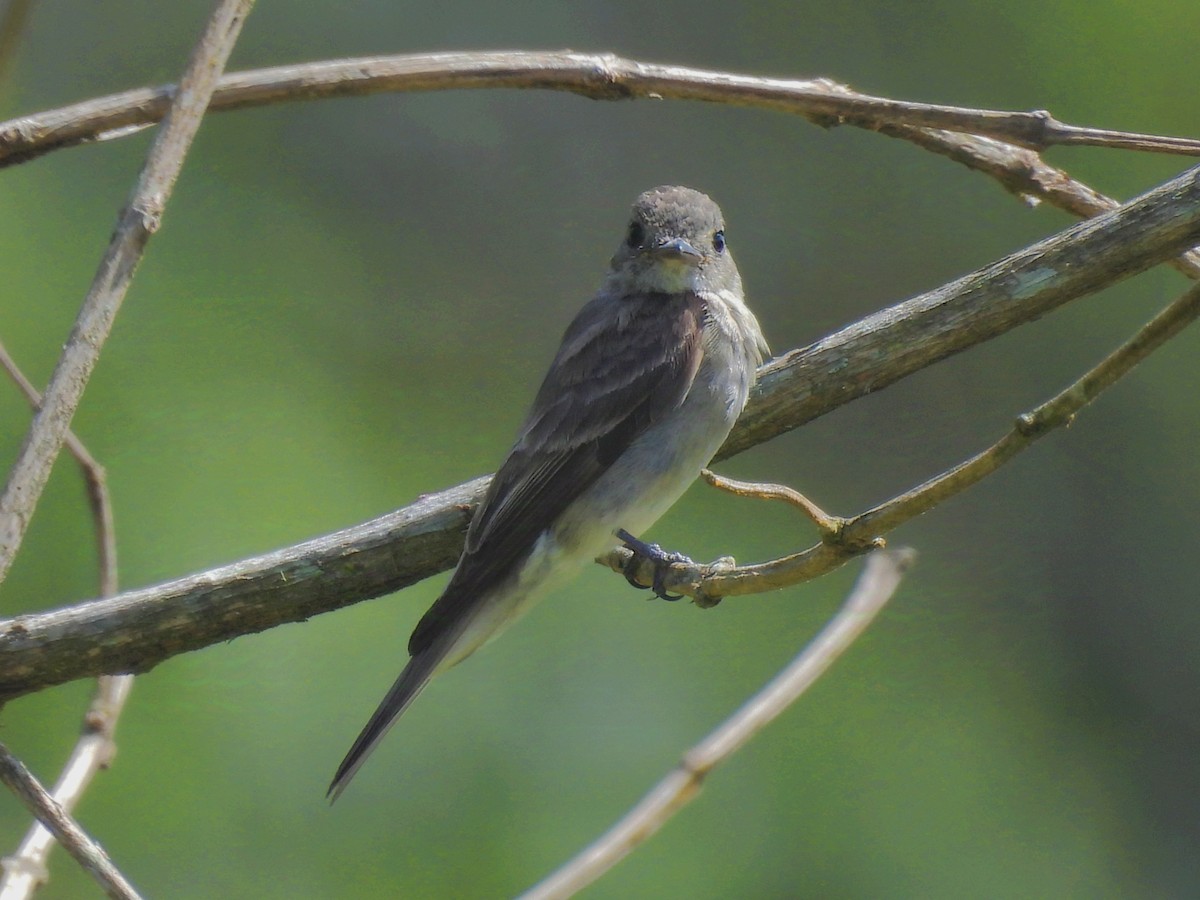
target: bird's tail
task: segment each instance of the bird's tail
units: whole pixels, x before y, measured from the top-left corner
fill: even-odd
[[[332,804],[337,799],[370,754],[400,716],[426,686],[445,654],[436,646],[431,646],[410,659],[408,663],[360,733],[338,768],[326,795]]]

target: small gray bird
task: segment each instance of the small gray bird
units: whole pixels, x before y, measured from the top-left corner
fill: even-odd
[[[616,531],[642,533],[676,502],[725,440],[744,405],[767,347],[755,317],[745,304],[739,274],[727,246],[720,208],[708,196],[686,187],[664,186],[643,193],[635,202],[627,231],[599,291],[570,324],[516,441],[474,515],[461,558],[444,592],[419,622],[408,643],[411,659],[366,725],[336,772],[328,793],[335,800],[384,735],[435,674],[463,660],[527,611],[545,592],[618,543]]]

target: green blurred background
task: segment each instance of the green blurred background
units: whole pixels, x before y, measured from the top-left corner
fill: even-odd
[[[722,204],[749,294],[776,352],[805,344],[870,311],[930,288],[1069,225],[1060,211],[1025,208],[986,179],[896,141],[847,128],[827,132],[785,115],[679,102],[599,103],[560,93],[487,91],[354,98],[218,114],[206,121],[76,418],[77,431],[110,472],[125,587],[143,586],[345,527],[491,469],[500,461],[566,323],[598,283],[635,194],[660,182],[706,189]],[[1179,337],[1080,418],[983,484],[892,536],[919,549],[921,562],[881,621],[804,700],[709,781],[700,799],[586,895],[593,898],[1182,897],[1200,894],[1200,609],[1194,563],[1200,484],[1194,360],[1200,332]],[[797,589],[727,602],[713,611],[653,602],[597,566],[423,696],[332,810],[322,796],[335,765],[403,662],[406,636],[445,580],[167,662],[139,681],[120,726],[116,767],[94,784],[78,814],[148,897],[496,897],[517,893],[607,827],[696,741],[793,656],[837,606],[857,567]],[[1197,136],[1195,0],[971,3],[461,2],[375,3],[262,3],[249,19],[230,69],[357,55],[477,48],[570,48],[783,77],[828,76],[885,96],[997,108],[1048,108],[1067,122]],[[1011,420],[1097,360],[1184,287],[1179,275],[1158,270],[1075,305],[719,466],[726,474],[790,483],[835,512],[854,512],[947,467],[1000,435]],[[36,383],[44,384],[149,142],[149,134],[64,152],[0,173],[0,336]],[[38,0],[0,100],[2,119],[177,76],[212,4]],[[5,615],[71,603],[94,595],[94,550],[77,471],[63,458],[1,597]],[[808,544],[814,535],[796,515],[696,487],[650,536],[701,558],[763,559]],[[80,681],[7,706],[1,737],[43,777],[51,780],[68,752],[92,686]],[[1048,156],[1106,192],[1128,198],[1185,168],[1186,160],[1078,148]],[[14,390],[0,387],[0,465],[12,459],[29,418]],[[60,853],[46,898],[94,896],[96,888]],[[29,818],[13,801],[0,802],[0,852],[14,849]]]

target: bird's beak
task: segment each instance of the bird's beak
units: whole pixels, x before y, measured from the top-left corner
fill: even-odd
[[[671,238],[663,241],[649,248],[649,252],[655,256],[678,261],[694,266],[700,265],[704,258],[703,254],[687,241],[681,238]]]

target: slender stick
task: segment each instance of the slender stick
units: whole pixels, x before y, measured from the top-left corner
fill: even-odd
[[[26,806],[33,815],[46,826],[67,851],[100,885],[108,896],[120,900],[138,900],[139,895],[113,864],[102,848],[82,830],[79,826],[43,788],[28,770],[4,745],[0,743],[0,779]]]
[[[925,106],[863,95],[827,79],[788,81],[648,64],[604,54],[514,52],[425,54],[329,61],[234,73],[222,78],[209,107],[215,111],[284,102],[389,91],[422,91],[461,88],[530,88],[572,91],[595,99],[672,98],[731,103],[804,116],[817,125],[849,124],[908,141],[998,180],[1008,191],[1030,202],[1044,201],[1079,216],[1093,216],[1117,207],[1117,202],[1069,176],[1064,170],[1047,164],[1035,151],[1000,139],[930,127],[931,120],[909,110]],[[165,112],[171,86],[135,90],[0,123],[0,167],[20,163],[62,147],[127,136],[153,124]],[[1022,129],[1052,121],[1043,113],[1016,114]],[[1071,126],[1043,132],[1062,134],[1063,143],[1075,143]],[[980,111],[960,110],[968,115],[956,123],[965,128]],[[993,124],[1006,114],[983,113]],[[874,107],[875,117],[860,114]]]
[[[115,728],[132,686],[133,676],[100,676],[92,702],[84,716],[82,732],[52,792],[55,800],[69,816],[98,771],[109,766],[115,753]],[[84,477],[97,540],[100,595],[106,597],[115,594],[118,586],[115,531],[111,503],[104,470],[73,432],[67,431],[65,444],[79,464]],[[21,900],[31,896],[48,876],[47,862],[55,843],[53,833],[40,822],[35,821],[15,853],[2,861],[4,872],[0,880],[0,900]],[[41,404],[41,396],[20,370],[4,346],[0,343],[0,365],[14,381],[35,411]]]
[[[916,555],[912,550],[899,550],[874,552],[840,610],[794,660],[731,717],[684,755],[680,763],[611,829],[542,882],[521,896],[521,900],[559,900],[570,897],[589,885],[656,833],[665,823],[700,792],[704,779],[801,697],[832,664],[853,644],[889,601]]]
[[[712,102],[795,113],[825,127],[844,124],[876,130],[899,125],[970,133],[1037,150],[1057,145],[1086,145],[1200,156],[1200,141],[1067,125],[1043,110],[1028,112],[994,111],[895,100],[863,94],[828,79],[797,80],[759,77],[624,59],[611,54],[587,54],[568,51],[517,51],[455,52],[334,60],[236,73],[223,78],[211,102],[214,111],[283,102],[386,92],[492,88],[565,90],[599,100],[674,99]],[[0,166],[23,162],[58,148],[127,135],[161,118],[173,88],[169,85],[111,95],[0,124]]]
[[[4,578],[17,552],[65,435],[151,234],[159,227],[163,211],[218,79],[254,0],[222,0],[196,47],[130,199],[118,220],[115,231],[44,395],[42,407],[35,416],[0,496],[0,581]]]
[[[11,565],[52,467],[64,440],[84,469],[98,535],[102,594],[114,594],[117,586],[115,537],[103,470],[69,431],[69,424],[151,234],[155,231],[197,129],[253,0],[220,0],[194,51],[137,183],[126,206],[44,396],[40,398],[4,353],[5,364],[38,411],[0,498],[0,581]],[[46,877],[45,864],[55,839],[89,872],[112,898],[138,898],[137,894],[103,852],[72,820],[69,812],[99,769],[109,764],[114,752],[113,732],[132,685],[132,676],[102,676],[85,720],[84,731],[55,789],[61,802],[47,794],[16,758],[0,745],[0,778],[25,802],[38,819],[14,857],[6,859],[3,895],[6,900],[29,896]]]
[[[117,565],[115,535],[112,508],[107,488],[107,476],[104,467],[97,461],[74,433],[68,429],[63,442],[79,465],[84,478],[90,508],[92,513],[97,542],[99,581],[99,592],[101,596],[111,596],[117,592]],[[0,365],[23,394],[30,405],[35,411],[41,407],[42,396],[25,376],[2,343],[0,343]]]

